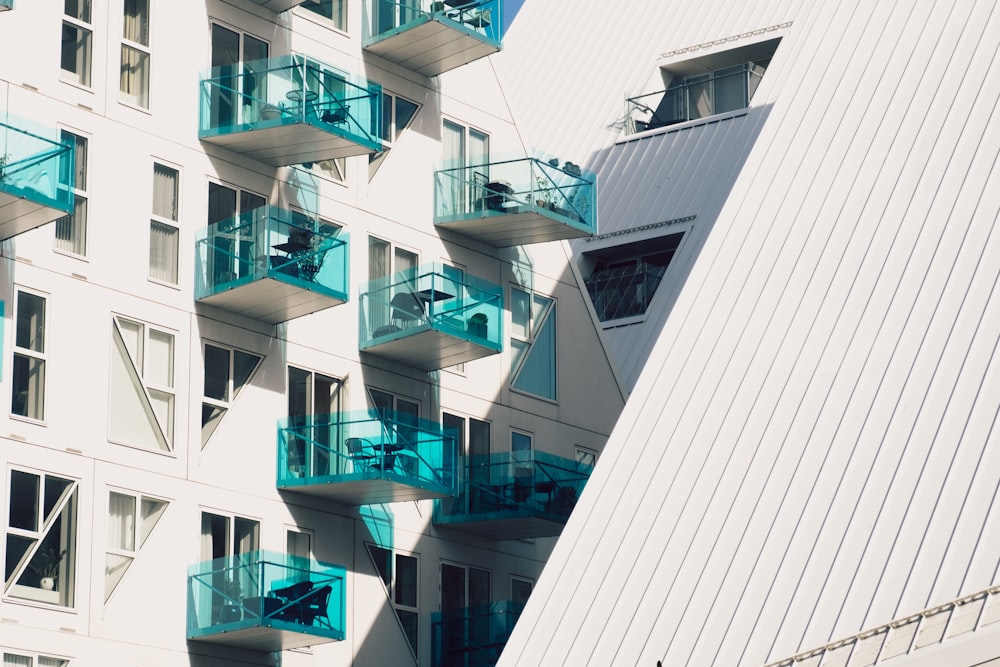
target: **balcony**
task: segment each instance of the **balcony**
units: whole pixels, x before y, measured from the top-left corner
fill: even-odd
[[[343,303],[348,300],[349,251],[347,235],[329,224],[314,225],[306,218],[275,207],[265,207],[217,222],[200,231],[196,238],[196,268],[195,295],[196,301],[270,323],[283,322]]]
[[[246,649],[270,652],[338,641],[345,638],[345,586],[346,572],[343,567],[278,553],[255,551],[202,562],[188,567],[188,638]]]
[[[74,203],[74,144],[70,141],[60,142],[57,130],[40,127],[33,123],[0,112],[0,240],[4,240],[58,219],[72,212]]]
[[[432,667],[494,667],[523,609],[524,604],[508,600],[472,607],[432,613]]]
[[[437,75],[500,51],[502,39],[501,0],[366,0],[367,36],[364,41],[364,47],[367,51],[429,77]]]
[[[592,466],[538,451],[528,452],[507,452],[460,458],[459,465],[458,493],[455,498],[439,500],[434,511],[434,524],[497,540],[559,536],[592,470]]]
[[[13,9],[14,0],[0,0],[0,12],[8,10]]]
[[[459,269],[435,263],[421,266],[370,282],[360,291],[360,349],[423,370],[435,370],[499,353],[502,348],[502,326],[503,292],[500,286],[466,275]]]
[[[560,167],[557,160],[546,162],[533,157],[476,166],[444,169],[436,171],[434,189],[435,203],[434,222],[439,229],[451,230],[497,247],[505,247],[592,236],[597,233],[597,196],[596,177],[582,172],[574,163],[566,163]]]
[[[249,0],[250,4],[258,5],[277,13],[283,12],[293,8],[303,3],[305,0]]]
[[[288,55],[279,57],[212,68],[201,82],[199,138],[274,166],[283,166],[372,153],[382,149],[380,137],[382,93],[379,85],[299,55]]]
[[[454,437],[443,434],[441,424],[429,422],[405,415],[383,416],[373,412],[358,412],[290,418],[278,427],[278,488],[325,498],[350,505],[385,503],[448,497],[454,495],[454,473],[457,462],[457,449]]]

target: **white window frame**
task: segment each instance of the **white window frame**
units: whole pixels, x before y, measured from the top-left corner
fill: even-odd
[[[411,646],[408,638],[407,642],[416,657],[419,651],[420,625],[420,601],[421,589],[420,562],[421,558],[419,553],[392,548],[388,549],[372,543],[367,543],[366,548],[374,566],[375,555],[372,551],[373,548],[388,552],[391,557],[389,565],[389,583],[385,580],[376,565],[376,574],[385,588],[389,601],[395,612],[401,611],[412,614],[417,620],[417,630],[416,634],[417,646]],[[397,602],[397,592],[398,584],[397,573],[399,569],[397,564],[398,558],[412,558],[415,563],[416,570],[414,598],[416,603],[412,606]],[[397,613],[397,619],[403,631],[403,624]]]
[[[24,658],[29,659],[28,667],[68,667],[71,659],[52,655],[33,652],[26,652],[20,649],[9,649],[0,645],[0,658],[5,665],[7,657]]]
[[[579,445],[575,445],[575,450],[574,455],[576,463],[593,466],[595,466],[600,453],[597,450]]]
[[[558,328],[555,333],[555,350],[553,350],[553,374],[554,396],[550,397],[534,393],[514,387],[535,345],[541,326],[557,315],[558,302],[554,297],[524,286],[512,283],[509,287],[510,320],[509,327],[510,353],[511,357],[509,383],[511,390],[551,402],[558,402]],[[513,314],[514,292],[521,292],[528,296],[528,312],[527,335],[517,332]],[[542,310],[536,319],[534,304],[536,297],[548,301],[548,306]],[[518,358],[515,350],[514,342],[526,344],[524,350]],[[554,324],[558,327],[558,320]]]
[[[202,365],[203,369],[202,384],[202,449],[206,446],[212,435],[233,406],[239,393],[250,383],[261,366],[263,355],[209,340],[202,340]],[[211,347],[228,352],[228,373],[226,393],[228,399],[219,399],[206,396],[204,379],[207,377],[208,347]],[[235,387],[235,352],[256,358],[254,366],[243,385]],[[206,424],[204,420],[204,412],[205,406],[222,410],[214,425],[206,433]]]
[[[331,27],[335,30],[348,35],[349,21],[349,0],[332,0],[335,2],[339,1],[341,5],[340,17],[327,16],[314,8],[305,6],[304,3],[298,6],[301,11],[303,16],[311,18],[316,16],[322,21],[325,26]]]
[[[108,491],[108,517],[105,565],[105,583],[104,602],[108,602],[141,550],[156,524],[161,519],[170,502],[162,498],[111,487]],[[111,527],[111,501],[112,495],[116,495],[133,499],[133,514],[131,520],[132,548],[112,546]],[[110,561],[112,557],[117,557],[129,559],[122,573],[113,584],[109,580]],[[152,524],[147,529],[143,508],[143,502],[159,503],[162,507],[152,519]]]
[[[123,0],[121,49],[119,53],[120,61],[119,101],[128,106],[146,110],[150,108],[152,50],[151,46],[152,38],[152,11],[153,0]],[[125,37],[127,17],[124,12],[126,4],[131,1],[145,3],[147,24],[145,28],[146,43],[131,40]],[[137,82],[142,89],[135,94],[128,92],[124,88],[126,69],[125,53],[130,50],[137,52],[143,71],[131,74],[130,78],[133,82]]]
[[[151,190],[151,211],[149,233],[149,250],[148,277],[151,282],[176,288],[179,284],[180,262],[180,234],[179,213],[181,209],[181,170],[174,165],[169,164],[161,160],[154,160],[152,169],[153,183]],[[174,242],[173,255],[173,280],[153,276],[154,230],[156,226],[172,229],[172,237]],[[158,168],[172,171],[175,177],[174,184],[174,199],[172,209],[172,218],[156,214],[156,188],[157,172]]]
[[[62,68],[63,51],[64,43],[60,47],[60,76],[62,81],[91,90],[92,86],[94,55],[94,37],[93,8],[90,0],[78,0],[90,8],[89,20],[81,19],[65,13],[65,3],[63,8],[62,21],[60,28],[62,34],[65,25],[72,26],[75,30],[84,32],[87,36],[85,42],[87,46],[85,62],[83,63],[84,73],[68,70]],[[77,57],[77,66],[82,65]]]
[[[61,140],[71,139],[74,143],[75,176],[72,192],[74,199],[73,212],[57,220],[54,226],[54,236],[53,245],[56,252],[79,258],[85,258],[87,254],[87,236],[88,188],[90,152],[90,136],[64,128],[60,128]],[[67,232],[69,238],[63,239],[59,237],[60,231]],[[75,247],[79,247],[79,253]]]
[[[15,310],[13,318],[13,338],[12,369],[10,412],[12,418],[39,424],[45,424],[45,406],[46,380],[48,372],[47,353],[48,347],[47,340],[49,295],[39,291],[17,286],[15,290]],[[36,392],[41,398],[41,416],[34,416],[30,414],[20,414],[14,411],[15,389],[13,375],[13,366],[19,356],[39,363],[42,370],[40,384],[40,391]],[[42,300],[41,351],[35,350],[28,347],[23,347],[18,344],[18,322],[22,309],[21,298],[22,293]]]

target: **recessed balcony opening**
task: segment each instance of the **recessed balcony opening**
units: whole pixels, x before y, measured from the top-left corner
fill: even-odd
[[[188,573],[188,639],[221,644],[239,648],[269,652],[311,646],[345,639],[346,595],[346,571],[343,567],[275,552],[254,551],[206,561],[190,566]]]
[[[347,234],[334,225],[311,220],[306,216],[274,207],[262,207],[212,224],[199,232],[196,242],[195,298],[199,302],[270,323],[282,322],[343,303],[348,300],[349,251]]]
[[[556,159],[545,161],[535,158],[524,158],[481,165],[443,169],[434,173],[435,223],[437,227],[454,231],[497,247],[505,247],[592,236],[597,233],[597,193],[596,176],[584,172],[572,162],[560,163]]]
[[[540,451],[503,452],[484,455],[463,457],[459,459],[458,492],[455,497],[436,501],[433,523],[496,540],[518,539],[555,536],[560,534],[593,469],[592,465],[563,458]]]
[[[382,95],[380,85],[300,55],[288,55],[212,68],[201,80],[201,94],[199,138],[274,166],[284,166],[374,153],[382,148],[380,138]]]
[[[426,76],[434,76],[500,51],[503,34],[501,0],[368,0],[365,5],[366,33],[364,48],[368,51]]]
[[[70,139],[60,140],[58,131],[5,113],[0,113],[0,240],[7,239],[63,217],[72,212],[74,201],[74,144]]]
[[[368,282],[360,292],[360,349],[423,370],[435,370],[499,353],[502,349],[503,290],[500,286],[465,274],[459,269],[433,262]]]
[[[354,412],[291,418],[281,422],[278,431],[278,488],[326,498],[350,505],[384,503],[450,497],[454,494],[457,451],[455,437],[445,434],[441,424],[418,419],[409,415],[372,412]]]

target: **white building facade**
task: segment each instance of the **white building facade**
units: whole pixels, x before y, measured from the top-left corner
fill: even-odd
[[[516,118],[528,138],[547,135],[551,149],[599,175],[601,231],[594,239],[571,241],[608,346],[630,391],[629,401],[498,665],[746,665],[993,665],[1000,657],[998,446],[997,304],[998,130],[1000,16],[993,2],[637,2],[628,7],[554,0],[526,5],[498,63]],[[537,63],[572,53],[564,78],[538,74]],[[531,97],[544,84],[544,103]]]
[[[0,652],[6,665],[462,665],[494,662],[625,403],[564,239],[596,234],[596,181],[590,173],[536,159],[518,134],[492,65],[502,41],[500,2],[395,3],[381,0],[250,1],[16,0],[0,14],[0,232],[2,236],[3,386],[4,585],[0,602]]]

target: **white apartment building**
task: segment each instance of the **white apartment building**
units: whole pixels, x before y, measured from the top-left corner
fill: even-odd
[[[503,44],[501,0],[4,0],[0,7],[0,293],[2,328],[0,459],[4,483],[0,651],[4,666],[481,665],[494,663],[626,402],[603,345],[566,240],[597,234],[597,182],[594,175],[522,140],[493,64]]]
[[[640,0],[629,4],[548,0],[525,5],[497,63],[515,118],[527,142],[545,136],[550,150],[597,174],[601,185],[599,235],[571,241],[605,339],[631,396],[498,665],[791,667],[934,666],[1000,665],[1000,443],[996,429],[1000,403],[997,221],[1000,214],[1000,75],[1000,10],[993,1],[905,0],[731,1]]]

